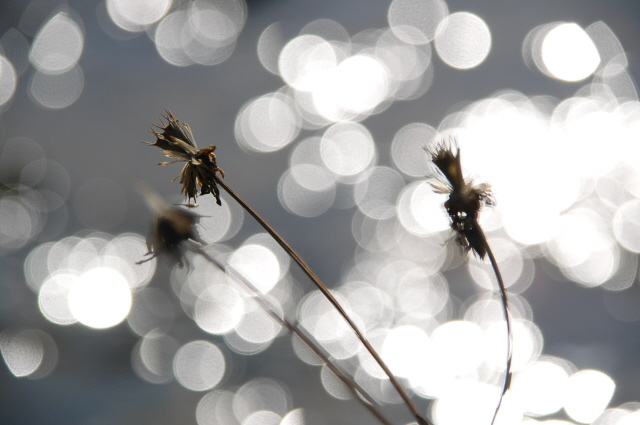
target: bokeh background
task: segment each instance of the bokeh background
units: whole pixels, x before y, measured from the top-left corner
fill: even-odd
[[[373,419],[302,346],[272,323],[225,275],[194,255],[182,270],[162,258],[140,265],[152,215],[137,187],[142,182],[171,203],[184,203],[175,178],[182,164],[158,167],[162,152],[138,142],[154,140],[148,129],[167,110],[190,125],[199,146],[215,144],[226,182],[267,219],[335,291],[412,394],[420,409],[438,424],[489,424],[502,382],[506,335],[490,268],[472,256],[464,257],[453,243],[442,202],[426,181],[436,176],[422,147],[456,136],[467,175],[493,186],[497,206],[483,209],[482,221],[510,289],[515,333],[514,381],[497,423],[622,425],[640,422],[640,291],[637,277],[640,234],[640,108],[636,81],[640,67],[640,3],[629,1],[511,1],[403,0],[383,1],[107,0],[103,1],[7,0],[0,2],[0,353],[0,424],[333,424],[374,423]],[[298,320],[381,404],[394,423],[409,423],[413,419],[348,330],[277,247],[225,193],[222,208],[210,197],[199,198],[200,231],[210,250],[251,279],[292,320]]]

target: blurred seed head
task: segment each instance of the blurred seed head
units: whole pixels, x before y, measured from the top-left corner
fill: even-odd
[[[161,148],[166,157],[175,158],[175,161],[158,163],[158,165],[166,165],[176,162],[186,162],[180,174],[173,181],[179,177],[182,188],[181,192],[185,194],[188,207],[196,206],[195,201],[198,195],[197,190],[200,186],[200,195],[211,193],[216,199],[217,204],[221,206],[220,193],[216,181],[216,172],[224,178],[224,172],[217,167],[216,156],[213,152],[217,149],[215,145],[206,146],[201,149],[198,148],[188,123],[181,123],[170,111],[166,111],[166,115],[162,117],[167,120],[167,124],[161,121],[160,126],[154,126],[163,131],[159,132],[151,128],[150,130],[156,137],[156,141],[152,143],[148,142],[144,143]]]
[[[189,240],[201,242],[200,236],[196,227],[201,216],[188,210],[174,206],[168,204],[155,193],[145,187],[140,187],[139,190],[143,195],[153,213],[154,211],[155,216],[149,236],[147,240],[148,254],[152,256],[137,263],[139,264],[145,262],[161,254],[168,255],[171,260],[178,263],[179,266],[183,267],[184,249],[185,251],[184,242]]]

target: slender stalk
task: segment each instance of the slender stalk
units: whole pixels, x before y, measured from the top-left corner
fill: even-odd
[[[477,220],[474,223],[478,231],[485,247],[493,270],[498,282],[502,303],[503,311],[507,328],[507,357],[504,383],[502,392],[491,423],[493,425],[497,417],[504,396],[509,388],[511,377],[512,349],[512,328],[511,321],[508,309],[508,304],[507,293],[505,285],[495,257],[492,251],[485,235]]]
[[[344,309],[320,279],[288,243],[252,208],[235,192],[221,179],[215,175],[215,181],[255,219],[274,239],[300,267],[347,322],[356,334],[359,339],[388,377],[390,381],[409,409],[415,417],[419,425],[430,425],[428,421],[420,414],[417,408],[411,400],[404,389],[377,352],[352,320]]]
[[[344,371],[340,369],[318,345],[300,328],[295,324],[290,322],[285,318],[279,316],[274,307],[255,286],[233,267],[228,265],[226,266],[203,250],[199,245],[194,244],[190,244],[190,248],[211,263],[234,278],[238,282],[242,284],[254,295],[254,299],[259,306],[274,320],[300,338],[355,395],[355,398],[361,402],[383,425],[392,425],[376,407],[376,403],[364,389],[354,381],[349,378]]]

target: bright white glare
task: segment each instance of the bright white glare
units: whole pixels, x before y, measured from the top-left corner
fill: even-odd
[[[469,380],[457,380],[448,387],[446,391],[435,402],[433,408],[433,415],[434,421],[440,425],[484,425],[491,422],[495,407],[499,396],[500,390],[496,387],[480,382]]]
[[[132,304],[131,292],[128,283],[120,273],[113,269],[105,267],[96,267],[82,274],[74,284],[69,292],[68,299],[70,311],[77,320],[87,326],[100,329],[114,326],[123,321],[129,312]]]
[[[557,26],[548,32],[545,37],[541,47],[542,59],[548,71],[556,78],[570,82],[583,80],[592,74],[596,69],[600,63],[600,57],[597,49],[590,37],[581,27],[574,23],[565,23]]]
[[[394,0],[391,4],[388,11],[388,20],[390,28],[399,39],[410,44],[425,44],[431,41],[435,36],[438,25],[448,14],[448,8],[446,2],[441,0]]]
[[[404,188],[398,198],[397,209],[398,218],[405,229],[414,234],[421,236],[441,232],[450,228],[449,221],[442,205],[446,199],[445,195],[435,193],[432,186],[422,181],[412,183]]]
[[[258,152],[272,152],[283,148],[295,139],[300,131],[301,119],[291,98],[283,94],[275,93],[264,95],[251,101],[242,107],[237,116],[235,127],[235,135],[241,147]]]
[[[15,69],[10,61],[4,57],[5,56],[0,55],[0,106],[1,106],[8,102],[14,94],[17,83],[17,77]]]
[[[439,24],[436,36],[435,43],[436,50],[441,59],[447,64],[452,67],[462,69],[467,69],[475,67],[482,63],[486,58],[490,51],[492,42],[490,30],[485,22],[479,16],[466,12],[458,12],[448,16]]]
[[[537,361],[515,375],[511,386],[511,390],[520,402],[524,411],[532,415],[537,416],[549,415],[556,412],[562,408],[567,394],[567,387],[569,383],[569,377],[567,371],[562,367],[554,362],[546,361]]]
[[[14,376],[19,377],[28,376],[35,372],[43,361],[44,353],[44,348],[37,332],[33,330],[25,330],[18,332],[8,329],[4,329],[0,335],[0,353],[11,372]]]
[[[38,104],[46,108],[53,109],[63,109],[73,104],[80,96],[83,90],[84,84],[84,76],[79,64],[60,74],[48,74],[40,72],[36,72],[31,79],[29,86],[29,93],[32,99]]]
[[[353,176],[362,172],[371,164],[375,156],[375,145],[372,137],[370,133],[363,125],[356,123],[338,123],[328,128],[323,135],[320,147],[322,160],[329,169],[340,176]]]
[[[394,329],[390,330],[385,339],[382,348],[381,355],[395,375],[400,377],[411,378],[414,372],[420,369],[431,347],[428,335],[420,328],[413,326],[401,326]]]
[[[484,332],[477,324],[465,321],[451,321],[439,326],[431,335],[431,340],[435,358],[433,359],[440,369],[450,372],[453,376],[470,372],[476,369],[484,359],[486,350]]]
[[[61,12],[50,19],[42,28],[34,40],[30,52],[30,61],[40,72],[48,74],[60,74],[69,70],[77,64],[83,49],[84,37],[81,28],[68,14]]]
[[[312,35],[301,35],[290,41],[281,51],[278,64],[280,75],[287,84],[298,90],[309,91],[315,87],[319,79],[324,78],[327,71],[334,69],[337,65],[338,59],[336,52],[330,43],[320,37]]]
[[[229,263],[252,283],[260,292],[265,293],[269,292],[275,285],[279,279],[280,271],[280,265],[278,260],[271,250],[261,245],[253,244],[248,244],[239,248],[232,256]]]
[[[175,377],[182,386],[193,391],[203,391],[211,389],[219,383],[224,375],[226,366],[224,357],[220,349],[215,345],[207,341],[198,340],[190,342],[182,346],[175,355],[173,366]]]
[[[374,56],[359,54],[350,57],[341,62],[336,68],[328,71],[326,77],[313,88],[313,103],[317,111],[322,115],[334,121],[340,120],[348,114],[363,114],[367,113],[376,107],[387,97],[389,89],[388,73],[381,61]]]
[[[195,309],[195,322],[204,330],[213,334],[224,334],[234,330],[242,318],[244,311],[244,302],[241,296],[225,282],[224,283],[211,285],[204,290],[199,296],[196,302]]]
[[[162,19],[171,7],[172,0],[107,0],[107,12],[114,23],[119,27],[127,31],[142,31],[146,27]]]
[[[569,378],[566,397],[564,404],[564,408],[568,415],[574,420],[581,423],[590,423],[597,419],[606,408],[613,395],[616,386],[613,380],[607,375],[599,371],[593,370],[583,370],[576,373]]]

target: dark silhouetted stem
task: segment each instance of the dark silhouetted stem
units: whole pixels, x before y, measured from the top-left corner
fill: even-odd
[[[484,233],[481,227],[476,220],[474,224],[478,231],[485,247],[492,267],[498,282],[502,303],[503,311],[507,328],[507,355],[505,376],[503,389],[491,423],[494,424],[505,394],[509,388],[511,377],[512,347],[512,330],[511,321],[508,309],[507,291],[497,262]]]
[[[302,269],[322,293],[337,310],[346,321],[356,334],[359,339],[388,377],[398,393],[417,420],[419,425],[429,425],[429,422],[420,414],[402,386],[376,351],[329,290],[320,279],[302,259],[296,252],[266,221],[237,194],[221,179],[215,176],[215,181],[255,219],[274,239]]]
[[[349,378],[329,357],[304,331],[295,324],[290,322],[285,318],[278,315],[273,305],[266,300],[264,296],[253,284],[234,268],[228,265],[226,266],[203,250],[199,245],[191,244],[190,248],[211,263],[241,283],[254,295],[254,299],[259,306],[274,320],[282,326],[286,328],[302,340],[327,366],[354,394],[356,399],[362,403],[383,425],[392,425],[375,406],[375,401],[354,381]]]

